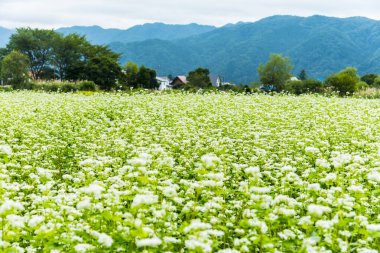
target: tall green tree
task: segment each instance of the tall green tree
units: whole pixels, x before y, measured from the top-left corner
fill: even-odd
[[[328,77],[325,82],[327,86],[331,87],[333,90],[338,91],[341,95],[345,95],[348,93],[352,93],[358,90],[358,84],[360,80],[360,78],[358,74],[357,73],[357,69],[353,67],[349,67],[345,69],[336,74],[334,74]]]
[[[54,42],[58,35],[58,33],[52,30],[37,29],[27,28],[19,28],[11,37],[8,46],[9,50],[17,50],[29,57],[30,70],[33,78],[35,79],[39,79],[43,78],[43,75],[49,67],[52,59],[52,55]]]
[[[28,76],[29,68],[29,61],[28,57],[20,52],[16,51],[13,51],[3,58],[1,62],[1,76],[4,81],[4,84],[11,85],[15,88],[22,88],[27,82],[29,78]]]
[[[308,78],[306,71],[307,70],[302,69],[298,76],[298,79],[302,81],[309,79]]]
[[[86,52],[84,58],[84,62],[83,71],[81,74],[81,79],[86,80],[92,81],[99,85],[101,89],[110,90],[115,87],[119,80],[122,79],[122,70],[118,62],[120,57],[120,55],[110,50],[108,46],[98,46],[100,45],[92,46],[92,45],[87,47]]]
[[[188,85],[195,87],[201,88],[205,88],[213,86],[212,85],[209,75],[210,75],[210,71],[206,68],[198,68],[194,70],[189,72],[187,77]]]
[[[376,74],[366,74],[361,77],[361,81],[364,81],[365,82],[370,86],[374,85],[376,78],[378,78],[378,75]]]
[[[143,65],[140,68],[137,75],[137,83],[139,88],[153,89],[157,89],[159,86],[159,85],[156,78],[156,71],[152,69],[148,68]]]
[[[136,63],[129,61],[123,68],[125,72],[125,82],[127,86],[132,87],[137,87],[137,79],[139,71],[139,67]]]
[[[293,67],[289,58],[284,57],[280,54],[271,54],[269,60],[266,64],[260,64],[258,68],[258,73],[261,81],[263,85],[271,85],[275,86],[277,91],[282,91],[284,88],[286,83],[290,78]]]
[[[53,49],[52,60],[51,62],[54,66],[57,77],[62,80],[78,80],[80,76],[80,72],[83,71],[84,66],[83,61],[86,47],[90,47],[90,43],[86,40],[84,36],[80,36],[76,34],[70,34],[66,36],[60,34],[54,39]]]

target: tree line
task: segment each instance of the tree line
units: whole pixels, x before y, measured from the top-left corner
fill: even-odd
[[[336,92],[342,95],[352,94],[360,90],[363,90],[369,88],[380,88],[380,76],[376,74],[367,74],[360,77],[356,68],[352,67],[348,67],[337,73],[332,74],[323,81],[313,79],[308,77],[306,71],[302,70],[299,74],[296,81],[291,79],[292,75],[291,72],[293,69],[290,59],[279,54],[272,54],[269,58],[268,62],[259,66],[258,69],[259,78],[262,85],[261,87],[263,90],[280,92],[284,91],[296,94],[309,93],[315,93]]]
[[[98,45],[93,45],[83,36],[72,34],[65,36],[53,30],[25,28],[19,28],[11,37],[7,47],[0,49],[0,76],[4,84],[15,86],[21,88],[30,81],[41,80],[57,80],[74,82],[84,80],[90,81],[99,86],[101,89],[108,90],[118,87],[120,85],[124,86],[128,84],[132,87],[157,88],[158,84],[156,80],[156,72],[150,68],[127,65],[123,67],[119,65],[120,55],[114,52],[108,46]]]

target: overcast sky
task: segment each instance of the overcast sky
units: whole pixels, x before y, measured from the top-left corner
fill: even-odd
[[[149,22],[161,22],[175,24],[199,23],[219,26],[229,23],[235,23],[239,21],[255,21],[264,17],[279,14],[285,14],[307,16],[317,14],[340,17],[357,16],[363,16],[380,20],[380,0],[374,0],[58,0],[0,0],[0,26],[11,28],[28,26],[32,27],[49,28],[77,25],[98,25],[108,28],[127,28],[137,24],[141,24]]]

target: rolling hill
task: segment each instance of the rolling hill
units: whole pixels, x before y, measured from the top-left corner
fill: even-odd
[[[270,53],[279,53],[290,57],[295,67],[294,71],[295,75],[302,69],[306,69],[307,73],[314,78],[322,79],[330,74],[348,66],[355,66],[359,68],[360,73],[373,72],[380,72],[380,22],[362,17],[343,18],[337,18],[321,16],[304,17],[288,16],[272,16],[253,23],[239,23],[235,25],[229,25],[201,34],[182,39],[167,41],[157,39],[130,43],[110,43],[111,49],[123,54],[122,62],[133,61],[159,70],[159,75],[173,74],[173,75],[186,73],[195,67],[202,66],[209,68],[211,72],[220,74],[228,81],[247,83],[257,79],[257,68],[260,63],[266,62]]]
[[[143,41],[151,39],[174,40],[200,34],[214,30],[217,27],[197,24],[179,25],[173,25],[161,23],[146,23],[148,24],[134,26],[126,30],[116,29],[104,29],[98,26],[91,26],[87,27],[83,26],[76,26],[65,28],[60,28],[56,30],[59,32],[65,34],[75,33],[85,35],[89,41],[95,44],[108,44],[114,42],[121,42],[126,43],[130,42]]]
[[[10,37],[13,32],[13,30],[4,28],[2,27],[0,27],[0,47],[5,47],[8,42]]]

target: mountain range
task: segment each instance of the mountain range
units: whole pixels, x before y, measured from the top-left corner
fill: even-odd
[[[219,27],[194,24],[184,25],[170,25],[158,23],[139,25],[126,30],[116,29],[104,29],[98,26],[84,27],[78,26],[56,29],[63,34],[74,33],[85,35],[94,44],[108,44],[113,50],[122,54],[121,64],[131,61],[156,69],[159,75],[174,75],[185,74],[195,68],[200,66],[209,68],[212,73],[221,75],[225,81],[230,81],[238,83],[249,83],[257,79],[257,68],[260,63],[265,63],[271,53],[279,53],[290,58],[294,66],[294,75],[305,69],[310,77],[321,79],[348,66],[356,66],[361,74],[372,72],[380,73],[380,22],[362,17],[340,18],[317,16],[308,17],[286,16],[273,16],[255,22],[231,24]],[[4,46],[12,31],[7,29],[0,28],[0,46]]]

